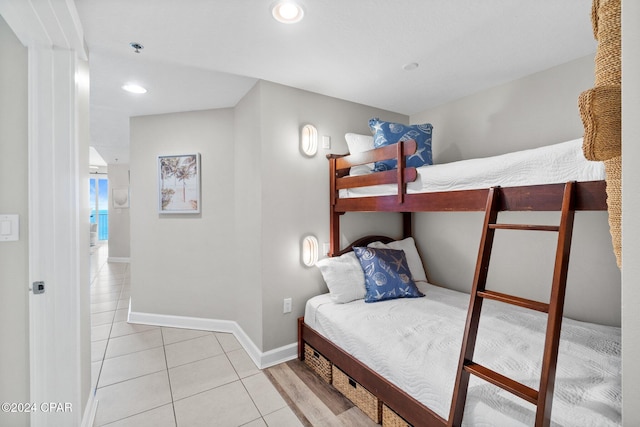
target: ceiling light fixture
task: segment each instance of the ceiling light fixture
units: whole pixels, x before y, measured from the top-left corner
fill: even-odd
[[[147,92],[147,90],[143,87],[139,85],[130,83],[122,86],[122,89],[128,92],[136,94],[143,94]]]
[[[280,22],[289,24],[296,23],[302,20],[304,16],[304,11],[302,6],[293,1],[289,0],[281,0],[273,3],[271,8],[272,14],[275,19]]]

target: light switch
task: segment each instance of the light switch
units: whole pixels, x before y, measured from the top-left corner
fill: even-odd
[[[9,241],[15,241],[19,240],[19,215],[0,215],[0,242]]]
[[[323,136],[322,137],[322,148],[325,149],[330,149],[331,147],[331,140],[330,136],[325,136],[327,135]]]

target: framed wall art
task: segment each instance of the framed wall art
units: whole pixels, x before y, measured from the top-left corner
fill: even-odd
[[[200,153],[190,154],[163,156],[158,156],[158,210],[160,214],[196,214],[200,213]]]

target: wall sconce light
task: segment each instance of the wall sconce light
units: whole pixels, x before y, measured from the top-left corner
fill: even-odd
[[[302,262],[304,265],[309,267],[314,265],[318,260],[319,245],[316,237],[312,235],[308,235],[302,240],[301,257]]]
[[[308,125],[303,126],[301,131],[300,142],[302,152],[307,156],[312,157],[317,153],[318,147],[318,133],[316,127],[310,124],[306,124]]]

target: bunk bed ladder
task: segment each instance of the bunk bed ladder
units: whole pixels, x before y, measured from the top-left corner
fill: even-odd
[[[448,425],[453,426],[460,426],[462,421],[470,374],[477,376],[537,406],[535,426],[549,426],[551,417],[551,409],[559,344],[569,258],[575,208],[574,203],[574,183],[569,182],[565,184],[562,201],[560,226],[523,225],[519,224],[496,224],[499,209],[501,188],[497,187],[489,189],[483,229],[465,329]],[[472,360],[476,341],[483,299],[487,298],[547,313],[548,317],[539,389],[536,390],[478,364]],[[496,229],[547,231],[559,232],[550,300],[549,304],[486,290],[486,283],[491,250]]]

